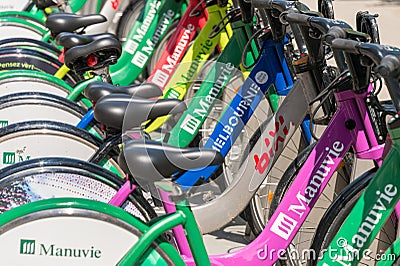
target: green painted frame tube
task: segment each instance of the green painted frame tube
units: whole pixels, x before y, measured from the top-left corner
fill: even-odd
[[[170,136],[168,140],[168,144],[180,147],[187,147],[196,135],[207,117],[216,99],[218,99],[240,64],[242,54],[236,51],[243,51],[246,44],[252,35],[252,31],[251,26],[240,21],[230,23],[234,33],[233,34],[229,42],[218,58],[206,77],[207,82],[203,82],[187,109],[184,113],[181,118],[171,131]],[[254,61],[256,52],[251,51],[247,51],[246,59],[249,60],[251,56]],[[218,89],[214,84],[218,83],[220,84]],[[218,82],[218,78],[220,78],[220,82]],[[204,102],[206,98],[208,102]]]
[[[135,81],[145,68],[145,66],[150,59],[155,49],[164,36],[174,20],[181,16],[182,6],[186,5],[185,0],[173,1],[165,1],[151,0],[146,2],[143,11],[131,30],[123,47],[123,51],[121,56],[116,64],[110,67],[111,78],[114,84],[118,84],[122,86],[128,85]]]
[[[151,225],[143,234],[135,244],[129,251],[126,256],[124,256],[118,265],[136,265],[142,256],[154,241],[155,241],[165,232],[179,225],[185,224],[186,218],[183,212],[177,211],[177,212],[160,217],[160,220]],[[184,264],[181,258],[182,266]],[[177,264],[179,266],[179,260]]]
[[[92,104],[88,99],[84,98],[82,93],[87,86],[89,84],[96,81],[102,81],[102,77],[97,75],[92,78],[85,80],[75,85],[72,89],[69,94],[66,98],[72,101],[76,101],[80,100],[84,101],[84,102],[87,107],[91,107],[93,105]],[[86,103],[86,101],[89,101],[89,103]]]
[[[187,239],[196,265],[211,265],[203,240],[202,236],[194,216],[186,200],[177,204],[176,207],[177,211],[183,212],[187,221],[183,225],[184,231],[185,229]]]

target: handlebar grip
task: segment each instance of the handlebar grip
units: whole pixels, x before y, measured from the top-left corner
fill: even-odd
[[[292,13],[287,13],[282,16],[282,18],[283,22],[294,23],[302,25],[309,25],[309,21],[312,17],[307,15],[291,12]]]
[[[380,64],[376,67],[376,71],[384,78],[391,77],[397,78],[399,74],[400,66],[400,61],[396,56],[392,55],[386,55],[382,60]]]
[[[329,29],[329,30],[323,37],[323,41],[328,44],[332,44],[332,42],[336,39],[345,39],[347,34],[346,35],[346,31],[342,28],[337,26],[333,26],[333,27]]]
[[[359,44],[359,42],[351,40],[345,39],[334,39],[331,46],[333,49],[344,50],[344,51],[356,54],[359,54],[358,48]]]

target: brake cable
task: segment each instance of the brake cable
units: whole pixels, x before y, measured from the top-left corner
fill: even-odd
[[[314,134],[313,128],[313,124],[314,118],[319,109],[321,108],[325,101],[329,99],[329,98],[333,92],[333,90],[331,90],[338,81],[345,76],[349,74],[349,70],[343,72],[339,75],[322,91],[309,103],[309,107],[310,106],[315,103],[315,102],[320,101],[320,102],[315,108],[310,116],[310,120],[309,127],[312,138],[316,140],[320,139]]]

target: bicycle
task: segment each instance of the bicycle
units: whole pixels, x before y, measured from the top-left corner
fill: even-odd
[[[345,112],[346,108],[350,108],[350,94],[351,87],[348,86],[350,79],[349,75],[343,75],[332,83],[325,92],[329,91],[336,87],[340,88],[335,95],[338,102],[338,110],[326,129],[308,157],[304,155],[295,160],[285,173],[274,193],[269,214],[269,222],[264,231],[271,233],[272,244],[268,246],[276,250],[282,247],[281,240],[288,244],[292,241],[304,220],[313,205],[336,168],[340,164],[349,148],[350,143],[357,143],[355,154],[360,157],[360,148],[359,144],[366,140],[357,139],[350,135],[342,136],[336,136],[341,130],[352,131],[343,125],[339,121],[348,120],[341,117]],[[343,22],[337,21],[331,21],[321,18],[298,14],[290,13],[281,18],[290,23],[297,23],[313,29],[314,30],[326,31],[328,25],[334,26],[335,24],[343,27]],[[365,158],[375,159],[379,162],[380,158],[379,151],[382,152],[382,141],[385,136],[382,131],[378,128],[373,129],[371,124],[356,121],[355,126],[358,130],[365,130],[358,127],[363,124],[363,128],[369,128],[366,134],[371,139],[367,142],[374,147],[373,152],[365,152]],[[308,188],[307,186],[310,182],[315,183],[312,179],[314,174],[318,171],[317,167],[321,165],[325,166],[324,161],[326,154],[325,147],[331,147],[328,151],[332,150],[333,144],[336,141],[334,136],[341,141],[344,146],[342,152],[335,151],[338,156],[328,161],[333,164],[329,166],[329,173],[325,172],[324,177],[318,183],[317,187]],[[361,98],[367,96],[367,94],[355,94],[355,98],[360,98],[356,101],[357,107],[369,116],[367,109],[363,105]],[[369,80],[360,75],[360,77],[355,76],[357,79],[357,86],[364,86],[365,90],[369,85]],[[315,220],[307,224],[303,225],[303,229],[299,231],[305,234],[311,234],[305,229],[314,227]],[[261,7],[278,5],[279,1],[273,1],[270,3],[260,2],[256,3]],[[347,103],[339,93],[345,94],[347,93],[349,97]],[[365,121],[365,118],[357,118],[358,114],[354,114],[355,118],[347,117],[351,120],[355,119]],[[357,32],[356,38],[367,38],[367,36]],[[298,191],[305,191],[306,187],[311,194],[304,194]],[[286,227],[282,225],[283,220],[289,221]],[[330,204],[323,203],[323,199],[321,207],[325,208]],[[357,65],[355,69],[364,69]],[[345,184],[350,180],[343,179]],[[374,122],[374,127],[380,123]],[[344,186],[339,184],[338,189],[339,189]],[[278,228],[285,228],[285,232]],[[347,176],[352,176],[350,171]],[[364,146],[365,150],[368,150],[367,146]],[[295,237],[302,237],[299,234]],[[373,87],[369,87],[369,92]],[[325,96],[328,94],[321,94]]]
[[[246,214],[248,218],[250,227],[253,234],[257,236],[264,228],[265,224],[269,217],[269,209],[272,199],[273,193],[269,190],[268,185],[260,188],[260,192],[253,199],[249,206],[246,210]],[[377,15],[372,15],[367,12],[357,12],[356,19],[357,31],[364,32],[371,36],[375,36],[377,37],[371,38],[371,42],[375,43],[379,43],[379,37],[378,26],[376,23],[376,19]],[[321,13],[323,13],[326,18],[334,19],[334,13],[331,1],[319,1],[318,6]],[[332,52],[329,46],[325,46],[325,53],[332,56]],[[305,36],[310,35],[306,33],[307,29],[303,31]],[[317,124],[320,122],[313,120]],[[314,129],[315,132],[319,131]],[[309,44],[309,41],[305,42]],[[310,44],[307,46],[310,47]]]
[[[244,249],[227,254],[212,256],[207,256],[196,222],[186,201],[186,197],[194,191],[187,186],[183,187],[175,182],[169,182],[165,180],[173,175],[175,181],[179,180],[176,173],[181,173],[192,167],[200,168],[206,165],[216,165],[222,162],[222,157],[217,151],[185,150],[179,149],[168,146],[164,147],[159,143],[148,141],[133,141],[125,145],[125,158],[135,178],[157,183],[162,198],[167,210],[167,214],[150,225],[147,231],[142,231],[143,235],[124,257],[120,260],[118,265],[133,265],[142,259],[142,255],[152,250],[150,246],[153,241],[161,241],[156,234],[173,228],[175,235],[179,231],[182,236],[185,229],[189,249],[185,250],[183,245],[178,247],[184,256],[173,261],[175,265],[187,264],[191,265],[198,264],[203,265],[218,264],[223,265],[239,263],[243,265],[259,265],[260,260],[272,264],[273,260],[278,259],[278,255],[268,253],[271,247],[277,248],[276,243],[273,239],[273,235],[266,230],[253,242]],[[335,153],[339,156],[347,146],[336,143],[328,152],[336,159],[330,158],[338,163]],[[292,209],[303,215],[307,210],[307,205],[295,205]],[[304,21],[305,16],[289,14],[285,18],[292,21],[296,19]],[[335,32],[344,32],[335,28],[328,33],[334,36]],[[197,179],[200,175],[192,174],[193,179]],[[333,45],[333,49],[339,48],[339,44],[336,40],[337,46]],[[176,253],[172,252],[171,257],[177,258]],[[340,47],[349,48],[349,44]],[[387,83],[398,85],[397,82]],[[196,157],[197,161],[189,160]],[[389,189],[391,194],[393,189]],[[281,249],[274,249],[276,251]]]
[[[289,81],[291,77],[289,71],[285,69],[285,64],[281,70],[279,64],[273,68],[270,66],[266,68],[265,64],[259,63],[259,68],[253,72],[253,75],[256,75],[261,70],[268,71],[270,79],[264,84],[258,84],[262,89],[266,91],[269,87],[271,83],[275,81],[278,89],[281,88],[283,92],[287,92],[285,83]],[[299,102],[299,109],[294,112],[294,110],[288,110],[288,105],[284,103],[285,108],[282,108],[282,112],[281,115],[270,119],[264,124],[267,125],[263,130],[265,136],[269,136],[269,131],[274,130],[275,126],[275,119],[277,119],[276,122],[280,123],[280,116],[287,117],[294,116],[294,121],[299,124],[303,117],[306,110],[306,104],[302,104],[302,102]],[[269,41],[265,48],[265,52],[262,59],[267,60],[271,60],[271,56],[267,55],[278,54],[276,62],[280,62],[283,58],[283,45],[280,38],[276,41]],[[243,201],[244,202],[237,203],[236,197],[233,195],[242,188],[236,184],[242,183],[246,187],[246,182],[250,182],[247,180],[245,180],[238,182],[239,180],[234,182],[235,186],[232,186],[232,190],[228,189],[226,193],[222,195],[226,198],[228,202],[229,200],[229,204],[237,204],[233,209],[238,212],[245,207],[247,202]],[[232,214],[226,213],[221,214],[222,219],[216,224],[211,224],[208,222],[204,223],[205,228],[212,231],[224,224],[232,219]],[[297,86],[296,92],[290,98],[288,95],[288,102],[293,102],[293,99],[303,99],[306,101],[302,93],[302,89],[303,84],[299,82]],[[253,80],[249,80],[246,86],[243,88],[242,95],[246,95],[246,89],[249,93],[253,90],[250,85],[252,85]],[[231,110],[234,110],[239,107],[240,101],[236,101],[244,96],[237,96],[236,100],[233,105]],[[214,208],[218,207],[217,201],[212,201],[207,204],[209,208]],[[268,151],[269,147],[264,147],[264,138],[260,138],[259,143],[261,148]],[[255,99],[252,99],[254,106],[257,105],[260,99],[260,96],[254,95]],[[261,183],[268,171],[264,173],[260,173],[260,179],[256,180]],[[252,171],[252,165],[248,165],[242,167],[247,171]],[[278,78],[274,81],[274,77],[278,77],[281,73],[285,73],[286,77],[284,78]],[[279,152],[283,149],[283,145],[278,145],[280,150],[276,152],[275,156],[278,157]],[[255,191],[250,192],[245,195],[249,200]],[[240,132],[242,128],[242,125],[239,125],[235,130],[235,132]],[[246,110],[246,116],[244,117],[249,117],[249,114],[253,111],[249,109],[250,110]],[[282,142],[271,138],[271,142],[281,143]],[[257,151],[253,150],[253,154],[249,155],[252,157],[257,154]],[[227,150],[229,146],[230,142],[229,140],[225,145]],[[199,211],[199,213],[208,209],[206,207]],[[220,132],[214,136],[217,136],[217,138],[222,131],[220,127]],[[229,112],[225,116],[227,120],[230,114]],[[295,130],[291,127],[290,134]],[[304,113],[298,112],[303,108]],[[209,176],[212,174],[210,173],[205,176]],[[271,166],[273,162],[271,159]],[[284,126],[280,129],[283,130]],[[313,80],[309,80],[310,83]],[[316,86],[313,83],[312,86]],[[233,197],[236,200],[232,200]],[[246,97],[250,100],[251,98]],[[280,23],[276,25],[281,25]],[[255,76],[253,78],[256,80]],[[238,208],[236,207],[241,206]]]
[[[261,260],[270,263],[278,259],[278,255],[269,254],[266,246],[276,248],[276,241],[273,241],[274,235],[266,230],[253,242],[241,250],[224,255],[207,256],[201,236],[192,213],[186,201],[186,197],[194,192],[187,184],[183,187],[175,182],[161,181],[172,176],[178,181],[176,173],[182,173],[189,168],[200,168],[209,165],[213,166],[222,163],[223,158],[216,150],[204,150],[192,149],[186,150],[164,145],[157,142],[145,140],[146,141],[132,141],[125,144],[125,159],[133,175],[138,179],[149,181],[156,181],[167,212],[165,216],[159,218],[147,227],[138,221],[132,221],[143,234],[129,251],[117,264],[122,265],[132,265],[140,262],[153,250],[152,245],[162,242],[169,245],[159,237],[160,233],[172,229],[177,236],[187,237],[187,242],[180,242],[178,248],[183,256],[179,257],[176,251],[168,250],[167,254],[176,266],[186,264],[192,265],[197,264],[203,265],[218,264],[224,265],[237,263],[249,265],[258,265]],[[337,165],[340,160],[334,160],[343,154],[346,146],[339,143],[335,140],[335,145],[327,152],[336,158],[332,159]],[[309,18],[308,16],[288,14],[285,19],[291,20]],[[308,211],[305,204],[292,209],[302,214]],[[333,34],[339,29],[333,28],[328,34]],[[198,179],[200,175],[192,174],[193,179]],[[9,212],[15,215],[16,209]],[[196,158],[195,162],[189,158]],[[28,210],[25,205],[24,210]],[[341,92],[352,90],[348,89]],[[346,83],[348,79],[342,82]],[[13,253],[17,256],[21,255]]]
[[[380,168],[371,169],[365,173],[341,193],[321,220],[324,226],[319,226],[315,234],[311,248],[321,255],[318,265],[331,265],[342,264],[355,265],[359,263],[369,263],[369,261],[379,261],[383,250],[387,249],[386,256],[378,265],[388,265],[395,262],[398,256],[397,249],[388,246],[396,240],[396,224],[398,212],[396,204],[398,203],[396,174],[388,174],[397,169],[396,162],[398,155],[398,115],[396,114],[388,124],[390,139],[389,144],[391,148]],[[332,41],[332,47],[340,49],[356,58],[368,58],[378,74],[384,77],[390,94],[397,110],[399,106],[399,86],[398,82],[399,52],[397,48],[342,39]],[[309,264],[316,265],[317,261],[315,257]],[[330,252],[325,254],[319,253],[323,249]],[[346,38],[345,34],[341,34],[340,38]],[[368,249],[376,239],[374,246]],[[388,217],[393,213],[392,219]]]

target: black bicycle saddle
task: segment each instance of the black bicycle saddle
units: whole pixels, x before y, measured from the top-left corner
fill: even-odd
[[[104,22],[107,20],[104,16],[100,14],[80,15],[58,12],[60,13],[53,13],[49,15],[46,21],[46,26],[51,32],[54,38],[62,32],[73,32],[81,28],[87,27],[87,26],[95,24]]]
[[[95,40],[88,44],[73,47],[67,50],[64,55],[64,62],[68,67],[76,72],[84,72],[90,70],[94,70],[102,68],[116,63],[122,52],[122,48],[120,43],[117,39],[109,37],[99,39]]]
[[[101,98],[107,95],[114,94],[125,94],[137,97],[144,98],[151,98],[158,97],[162,95],[162,90],[156,85],[151,83],[135,84],[130,85],[126,86],[116,86],[108,83],[102,82],[92,82],[85,88],[84,93],[85,97],[93,102],[97,102]]]
[[[224,158],[218,151],[210,149],[192,148],[180,148],[156,141],[150,140],[132,140],[124,144],[123,153],[120,154],[118,160],[121,167],[125,170],[129,169],[129,171],[135,179],[139,179],[148,182],[160,181],[164,178],[168,178],[177,173],[181,173],[191,169],[193,169],[222,164],[224,160]]]
[[[111,94],[100,99],[96,104],[94,108],[94,116],[97,121],[103,124],[108,128],[111,128],[119,130],[126,129],[130,129],[140,127],[143,122],[170,114],[175,114],[184,112],[186,109],[186,104],[180,100],[174,99],[170,99],[150,100],[142,98],[133,97],[125,94]]]
[[[57,2],[54,0],[33,0],[32,2],[35,4],[38,9],[43,10],[49,7],[57,5]]]
[[[89,35],[82,35],[74,33],[67,32],[63,32],[56,36],[56,43],[61,46],[62,46],[67,49],[77,46],[82,45],[88,44],[96,40],[104,38],[116,38],[114,34],[108,33],[104,33]]]

